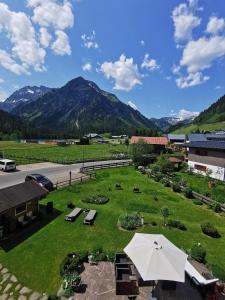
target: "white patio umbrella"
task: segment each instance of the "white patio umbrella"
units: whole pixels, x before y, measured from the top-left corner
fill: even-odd
[[[128,255],[136,267],[139,273],[144,281],[153,280],[167,280],[181,282],[185,282],[185,266],[187,259],[187,255],[162,235],[158,234],[149,234],[135,233],[132,239],[126,247],[124,248],[124,252]]]

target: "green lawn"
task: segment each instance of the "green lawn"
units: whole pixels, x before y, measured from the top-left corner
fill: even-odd
[[[96,180],[66,188],[52,193],[42,203],[54,200],[54,206],[62,213],[57,218],[7,253],[0,249],[0,261],[26,285],[38,291],[50,293],[56,292],[60,284],[59,265],[66,254],[73,251],[90,250],[97,246],[102,246],[104,250],[122,250],[132,237],[134,233],[119,230],[117,226],[118,217],[125,212],[138,211],[143,214],[146,225],[138,232],[153,233],[162,233],[180,248],[189,249],[196,242],[200,242],[207,250],[207,262],[218,265],[225,270],[225,218],[202,206],[193,205],[191,200],[187,200],[182,194],[177,194],[164,187],[161,183],[157,183],[136,171],[131,167],[122,168],[98,171]],[[98,212],[94,226],[86,226],[82,224],[84,214],[80,215],[74,223],[65,222],[64,217],[70,211],[65,204],[71,200],[79,207],[95,208]],[[172,218],[182,221],[187,226],[187,231],[183,232],[176,229],[169,229],[162,226],[163,221],[159,210],[164,206],[168,206],[172,213]],[[217,227],[221,235],[221,239],[214,239],[201,234],[200,223],[208,220]],[[101,193],[109,197],[109,203],[102,205],[83,204],[80,199],[97,193]],[[134,185],[140,188],[141,193],[135,195],[132,190]],[[115,183],[120,183],[124,190],[115,190]],[[149,221],[157,221],[157,226],[150,225]],[[154,196],[158,196],[158,201],[154,201]]]
[[[22,164],[33,163],[41,161],[47,161],[63,163],[77,161],[84,159],[92,159],[111,158],[113,154],[120,153],[127,153],[128,149],[126,145],[122,144],[115,145],[109,144],[103,144],[81,145],[72,145],[65,147],[47,145],[31,144],[23,144],[11,141],[0,141],[0,156],[4,151],[4,156],[8,158],[12,158],[16,160],[17,164]]]
[[[180,134],[188,134],[194,132],[199,129],[201,131],[207,131],[220,130],[224,130],[225,128],[225,122],[215,122],[217,123],[200,124],[202,125],[193,124],[187,125],[180,128],[174,131],[173,133]]]
[[[225,184],[217,180],[214,187],[210,189],[208,186],[208,178],[197,174],[192,174],[181,172],[177,172],[176,175],[180,178],[182,178],[186,180],[189,187],[195,191],[207,196],[208,196],[217,201],[221,203],[225,203]]]

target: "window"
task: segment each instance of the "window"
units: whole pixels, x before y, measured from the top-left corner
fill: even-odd
[[[199,171],[206,172],[207,170],[206,166],[202,165],[195,164],[194,167],[194,169]]]
[[[208,156],[208,151],[203,149],[197,149],[195,152],[195,154],[202,156]]]
[[[19,205],[21,206],[16,207],[15,211],[15,215],[17,215],[22,213],[26,211],[26,204],[22,204],[24,205]]]

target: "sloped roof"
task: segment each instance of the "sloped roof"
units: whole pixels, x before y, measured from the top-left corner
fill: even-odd
[[[207,140],[206,136],[202,133],[198,134],[198,133],[194,134],[188,134],[188,138],[189,142],[205,141],[207,141]]]
[[[186,135],[184,134],[168,134],[168,139],[171,140],[177,140],[184,141],[186,139]]]
[[[1,189],[0,190],[0,213],[1,213],[7,210],[19,206],[17,205],[23,204],[30,201],[35,199],[39,199],[47,195],[47,191],[35,182],[33,181],[29,181],[27,182],[26,182],[9,187]]]
[[[192,148],[197,148],[212,149],[221,150],[225,150],[225,142],[223,141],[211,141],[207,140],[205,141],[200,141],[192,142],[185,144],[187,147]]]
[[[136,136],[132,136],[131,139],[131,143],[134,144],[138,143],[141,140],[143,140],[145,143],[153,145],[166,145],[168,144],[168,140],[167,137],[146,137]]]

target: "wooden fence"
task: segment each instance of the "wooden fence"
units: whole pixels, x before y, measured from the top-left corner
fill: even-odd
[[[91,165],[92,166],[87,166],[80,168],[80,172],[85,174],[89,174],[95,172],[95,170],[110,168],[117,167],[128,166],[132,164],[132,161],[130,160],[126,160],[128,161],[113,162],[101,164]]]
[[[57,189],[62,188],[66,186],[69,186],[76,183],[80,183],[84,182],[93,178],[95,178],[95,173],[87,174],[82,175],[74,178],[73,179],[70,171],[69,175],[69,179],[67,180],[61,181],[57,181],[55,185],[56,190]]]

